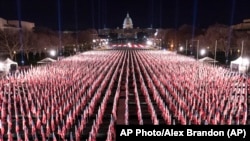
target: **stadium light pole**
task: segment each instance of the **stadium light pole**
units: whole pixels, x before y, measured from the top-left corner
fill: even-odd
[[[186,47],[185,52],[186,50],[186,54],[187,56],[187,52],[188,40],[186,40]]]
[[[216,57],[217,47],[217,39],[215,42],[215,46],[214,59],[214,68],[215,66]]]
[[[196,41],[197,42],[196,53],[196,58],[198,62],[199,49],[199,40],[192,40],[192,42],[195,42]],[[200,66],[198,65],[197,79],[198,80],[200,76],[199,77]],[[193,44],[194,43],[192,43],[192,44]],[[195,59],[195,56],[194,57]]]
[[[244,58],[243,60],[243,52],[244,44],[244,40],[242,40],[242,41],[241,45],[242,43],[241,50],[241,61],[242,59],[241,66],[242,64],[245,68],[245,66],[244,66],[246,63]],[[246,71],[243,72],[246,73]],[[243,65],[243,64],[244,64],[244,65]]]
[[[199,40],[197,40],[197,57],[196,55],[197,59],[198,61],[199,49]]]

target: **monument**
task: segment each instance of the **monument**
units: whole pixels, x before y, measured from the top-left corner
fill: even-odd
[[[138,28],[134,28],[134,24],[132,19],[129,14],[128,11],[123,21],[122,28],[116,27],[118,28],[111,29],[107,28],[101,29],[98,30],[98,33],[99,37],[109,39],[109,42],[114,43],[129,43],[127,42],[136,43],[140,43],[145,42],[148,37],[152,37],[156,31],[156,29],[150,28],[142,28],[144,29],[137,27]]]

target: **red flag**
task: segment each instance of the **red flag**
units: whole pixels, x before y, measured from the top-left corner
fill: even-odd
[[[26,127],[26,121],[24,116],[22,116],[22,127],[24,131],[24,127]]]
[[[47,123],[46,119],[46,115],[44,111],[43,112],[42,119],[42,123],[45,124]]]
[[[16,133],[19,133],[20,128],[19,125],[18,121],[16,121],[16,126],[15,127]]]
[[[11,127],[12,127],[12,121],[9,115],[7,117],[8,126]]]
[[[57,134],[60,135],[61,135],[61,129],[60,125],[58,125],[57,130]]]
[[[34,139],[35,137],[34,141],[39,141],[36,133],[35,135]]]
[[[24,138],[25,141],[29,141],[28,130],[28,128],[26,126],[24,129],[24,136],[25,140]]]
[[[12,129],[8,129],[8,134],[7,132],[8,136],[8,141],[13,141],[13,137],[11,131],[10,130]]]
[[[53,141],[57,141],[57,139],[54,133],[53,134]]]
[[[48,137],[49,136],[51,132],[49,124],[49,122],[47,122],[46,127],[46,136]]]
[[[33,136],[36,134],[36,127],[34,122],[32,120],[32,130],[31,128],[32,131],[31,132]]]
[[[4,141],[3,136],[3,134],[0,134],[0,141]]]
[[[77,128],[77,126],[75,126],[75,137],[76,141],[80,141],[80,134]]]
[[[22,138],[20,137],[20,133],[17,133],[17,141],[22,141]]]
[[[43,126],[41,126],[41,131],[42,141],[46,141],[46,137],[44,131]]]
[[[2,126],[2,121],[0,119],[0,125],[1,135],[4,135],[5,134],[5,130],[3,124]]]
[[[64,121],[63,122],[63,123],[60,136],[61,136],[62,139],[66,138],[65,137],[66,131],[66,127]]]
[[[39,129],[41,128],[41,121],[39,115],[37,118],[36,124],[36,128]]]
[[[55,130],[55,124],[54,119],[52,114],[51,123],[51,128],[54,133]]]

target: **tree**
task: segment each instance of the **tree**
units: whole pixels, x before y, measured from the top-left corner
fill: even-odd
[[[44,53],[46,54],[48,50],[53,49],[58,49],[59,45],[59,42],[58,33],[56,33],[56,32],[46,28],[42,28],[35,30],[35,39],[34,39],[36,42],[36,47],[34,48],[34,52],[35,51],[39,52],[39,56],[41,57],[41,54]]]
[[[242,49],[243,46],[243,51],[242,55],[249,54],[250,50],[249,48],[250,44],[250,36],[248,32],[244,31],[234,31],[236,43],[236,49],[235,47],[234,51],[237,51],[238,55],[241,55]]]
[[[164,43],[165,45],[166,43],[167,48],[170,48],[172,50],[174,47],[176,39],[175,36],[176,38],[175,34],[176,36],[176,30],[174,29],[166,29],[162,31],[161,32],[162,37],[163,35],[162,40]]]
[[[0,30],[0,49],[2,53],[4,53],[8,54],[11,59],[14,59],[15,54],[20,51],[21,46],[20,42],[20,38],[21,38],[19,33],[17,29],[3,29],[5,30]]]
[[[89,30],[85,30],[78,33],[78,35],[79,43],[84,45],[82,49],[80,50],[87,50],[91,49],[91,44],[92,46],[93,40],[95,37],[96,39],[98,34],[97,31],[94,29],[87,29]]]
[[[74,38],[72,33],[63,33],[62,36],[62,42],[63,46],[75,44],[76,42]]]
[[[23,42],[23,52],[24,52],[27,59],[28,62],[29,60],[29,53],[35,50],[36,49],[37,41],[38,40],[36,34],[32,33],[34,32],[27,31],[23,31],[22,34],[23,40],[22,44]]]
[[[86,30],[79,32],[78,36],[79,34],[79,41],[82,42],[92,42],[94,36],[99,34],[97,32],[97,31],[93,29],[90,29]]]
[[[234,42],[232,42],[233,36],[232,36],[230,27],[226,25],[218,24],[216,24],[209,27],[208,28],[205,34],[205,37],[207,44],[210,48],[210,50],[214,50],[215,48],[215,43],[217,40],[217,51],[224,52],[225,56],[225,58],[228,54],[229,53],[228,50],[230,47]]]
[[[180,26],[178,30],[178,34],[179,38],[181,44],[185,44],[188,39],[189,42],[192,38],[192,26],[184,24],[185,25]]]

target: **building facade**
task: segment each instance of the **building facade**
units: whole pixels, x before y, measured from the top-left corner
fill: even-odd
[[[129,14],[128,12],[126,16],[124,19],[122,26],[122,28],[110,29],[109,28],[99,29],[98,32],[99,37],[104,38],[108,38],[110,42],[117,43],[125,43],[130,42],[139,43],[143,42],[148,38],[153,36],[156,31],[156,29],[150,28],[144,28],[142,29],[138,27],[139,28],[134,28],[132,19]]]
[[[16,30],[20,29],[21,26],[21,29],[29,31],[32,31],[34,29],[35,25],[35,23],[26,21],[20,21],[20,22],[17,20],[8,20],[1,18],[0,19],[0,30],[8,29],[12,29]],[[20,27],[19,25],[20,23]]]

